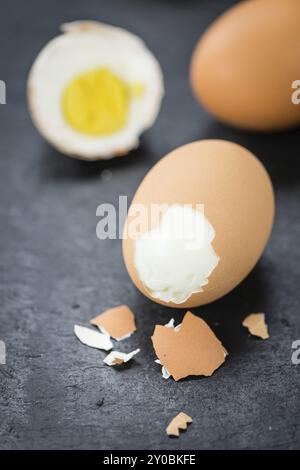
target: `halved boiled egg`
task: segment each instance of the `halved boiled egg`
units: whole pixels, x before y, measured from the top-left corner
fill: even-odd
[[[159,63],[140,38],[123,29],[92,21],[77,21],[62,25],[63,33],[49,42],[38,55],[30,71],[28,82],[28,96],[29,106],[34,123],[46,140],[63,153],[79,158],[90,160],[102,159],[125,154],[138,146],[140,134],[154,123],[159,111],[164,90],[162,73]]]

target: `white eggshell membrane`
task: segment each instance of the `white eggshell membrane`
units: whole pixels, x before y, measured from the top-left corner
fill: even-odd
[[[215,230],[202,212],[186,206],[175,205],[169,207],[164,213],[158,227],[143,234],[135,243],[135,264],[139,277],[152,297],[167,302],[172,302],[178,304],[185,302],[192,294],[202,291],[202,287],[209,282],[208,278],[219,262],[219,256],[215,253],[212,242],[215,237]]]
[[[84,344],[88,346],[93,348],[100,349],[108,351],[108,350],[112,349],[113,345],[110,339],[109,335],[100,333],[89,328],[84,327],[79,325],[74,325],[74,332],[78,339]]]
[[[103,361],[106,364],[110,366],[119,365],[122,363],[125,363],[131,360],[134,356],[140,352],[140,349],[137,349],[127,354],[117,351],[111,351],[106,357]]]
[[[159,111],[162,97],[164,92],[162,72],[159,63],[140,38],[123,29],[96,22],[80,21],[63,25],[64,33],[50,41],[41,51],[35,61],[30,72],[28,82],[28,95],[29,105],[34,122],[41,133],[50,143],[64,153],[90,160],[125,154],[132,149],[138,146],[140,134],[154,123]],[[119,131],[108,136],[90,136],[82,134],[70,127],[64,118],[61,105],[62,94],[69,82],[81,73],[100,67],[105,67],[129,84],[143,83],[144,92],[136,99],[131,99],[129,105],[129,113],[126,125]]]

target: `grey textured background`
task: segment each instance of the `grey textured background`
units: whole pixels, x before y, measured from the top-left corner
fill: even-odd
[[[192,96],[188,82],[189,59],[197,38],[214,18],[233,2],[220,0],[192,1],[143,0],[83,1],[1,0],[0,78],[7,82],[8,104],[0,107],[1,248],[0,269],[0,338],[7,344],[7,366],[0,366],[0,449],[157,449],[300,448],[299,367],[291,364],[291,342],[300,338],[299,302],[300,230],[299,212],[300,188],[299,130],[271,135],[241,133],[218,124],[197,105]],[[248,279],[227,297],[211,305],[192,310],[208,321],[230,352],[227,363],[211,377],[186,380],[179,383],[163,380],[156,364],[150,339],[155,323],[165,323],[172,315],[179,321],[183,313],[155,305],[138,293],[130,281],[123,265],[119,241],[98,241],[95,234],[97,205],[103,202],[117,203],[119,194],[133,195],[138,184],[149,168],[166,153],[177,146],[196,139],[218,137],[240,142],[258,155],[269,171],[275,186],[277,203],[277,216],[273,235],[265,255]],[[44,142],[32,126],[26,107],[25,86],[28,70],[40,48],[57,33],[59,24],[65,21],[86,18],[97,19],[122,26],[142,36],[161,62],[165,76],[166,94],[160,115],[154,127],[143,136],[141,148],[125,158],[102,163],[84,163],[62,156]],[[141,346],[141,352],[135,361],[119,372],[102,364],[104,353],[81,346],[72,333],[74,323],[86,324],[89,318],[107,308],[125,302],[136,312],[138,332],[120,346],[127,351]],[[265,342],[250,338],[240,322],[251,311],[266,311],[272,337]],[[167,438],[164,431],[166,424],[181,409],[194,417],[193,425],[177,440]],[[113,173],[109,182],[100,175],[105,168]],[[95,405],[103,397],[104,406]]]

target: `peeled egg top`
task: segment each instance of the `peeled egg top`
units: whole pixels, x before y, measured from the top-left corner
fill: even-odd
[[[273,130],[286,128],[300,124],[300,107],[292,103],[292,83],[300,77],[299,45],[300,41],[300,0],[247,0],[237,4],[222,15],[211,25],[200,39],[193,54],[190,71],[190,78],[194,94],[202,105],[212,114],[225,123],[238,127],[253,130]]]
[[[219,258],[212,245],[215,234],[213,227],[206,218],[203,212],[184,205],[172,205],[163,212],[159,226],[145,233],[136,241],[135,252],[135,264],[139,278],[151,293],[152,297],[165,302],[172,302],[180,304],[188,300],[192,293],[202,292],[202,287],[208,283],[208,278],[218,264]]]
[[[272,185],[269,176],[261,163],[251,152],[237,144],[221,140],[204,140],[185,145],[175,150],[159,161],[149,172],[141,183],[130,206],[124,230],[123,245],[124,261],[131,279],[141,292],[156,302],[173,307],[184,308],[202,305],[215,300],[229,292],[245,278],[258,261],[268,240],[272,228],[274,213],[274,198]]]
[[[44,137],[57,148],[64,153],[86,159],[108,158],[126,153],[138,145],[140,134],[154,123],[159,111],[163,92],[163,82],[162,73],[158,62],[142,41],[136,36],[123,29],[95,22],[80,21],[63,25],[63,34],[50,41],[39,54],[32,67],[28,81],[28,95],[29,105],[34,122]]]

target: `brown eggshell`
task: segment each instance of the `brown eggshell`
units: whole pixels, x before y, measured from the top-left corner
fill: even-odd
[[[264,167],[253,154],[241,146],[231,142],[220,140],[204,140],[185,145],[171,152],[151,169],[140,185],[131,204],[145,204],[149,215],[151,204],[192,204],[195,209],[195,204],[204,204],[204,214],[214,228],[216,234],[212,244],[220,260],[217,266],[209,277],[207,286],[203,286],[203,291],[194,294],[183,304],[166,303],[157,299],[151,299],[169,307],[188,308],[205,304],[214,301],[229,292],[247,276],[260,257],[269,237],[274,217],[274,197],[271,181]],[[146,297],[153,298],[138,277],[134,261],[135,241],[128,237],[123,238],[123,254],[126,267],[133,282]],[[128,216],[123,233],[126,234],[128,224],[132,221],[134,216]],[[150,231],[155,228],[150,222],[148,226]]]
[[[190,78],[192,87],[196,97],[205,108],[219,119],[231,125],[252,130],[273,130],[291,127],[300,124],[300,106],[292,103],[292,82],[300,77],[299,45],[300,41],[300,0],[252,0],[242,2],[230,9],[212,24],[197,44],[191,61]]]

